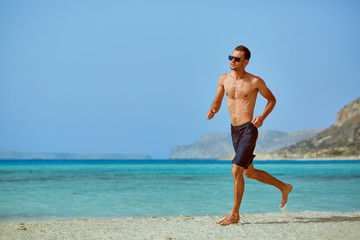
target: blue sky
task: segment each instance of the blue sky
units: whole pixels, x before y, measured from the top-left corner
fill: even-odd
[[[214,98],[219,76],[230,71],[227,57],[237,45],[243,44],[251,50],[252,56],[247,71],[263,78],[278,100],[274,110],[265,121],[261,129],[278,130],[289,132],[304,129],[326,128],[333,124],[337,111],[345,105],[359,97],[360,41],[360,5],[357,1],[172,1],[11,1],[1,0],[0,7],[0,150],[41,152],[110,153],[140,153],[149,154],[154,158],[167,158],[173,146],[191,144],[204,133],[229,131],[230,119],[224,98],[222,108],[212,121],[206,120],[205,116]],[[261,114],[266,103],[259,95],[255,115]]]

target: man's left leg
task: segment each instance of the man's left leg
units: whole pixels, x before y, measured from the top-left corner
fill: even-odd
[[[239,166],[233,163],[232,168],[232,172],[234,180],[234,204],[232,210],[228,216],[224,219],[218,223],[224,226],[239,222],[240,217],[239,214],[240,205],[242,200],[244,189],[244,181],[243,174],[244,168]]]
[[[287,202],[289,193],[292,191],[292,185],[290,184],[285,183],[277,179],[268,173],[264,171],[260,170],[254,168],[253,163],[252,162],[251,164],[248,168],[244,170],[244,175],[248,178],[255,179],[261,182],[277,187],[282,193],[282,200],[280,204],[280,208],[284,207]]]

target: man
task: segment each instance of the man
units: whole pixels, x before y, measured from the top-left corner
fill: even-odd
[[[276,103],[276,99],[263,80],[259,77],[252,75],[244,70],[247,65],[251,56],[249,49],[244,46],[240,45],[233,52],[229,57],[232,72],[221,75],[218,82],[218,88],[215,98],[207,115],[207,119],[212,119],[219,110],[221,105],[224,94],[226,92],[227,103],[232,122],[231,127],[231,134],[234,148],[236,154],[232,162],[232,171],[234,182],[234,204],[230,214],[218,223],[222,225],[228,225],[239,222],[239,211],[244,189],[244,183],[243,172],[246,177],[251,178],[276,187],[282,192],[282,200],[280,205],[281,209],[287,202],[288,196],[292,189],[292,185],[284,183],[275,178],[265,171],[255,169],[252,162],[255,156],[253,154],[258,134],[257,128],[261,127],[263,122],[273,109]],[[258,91],[268,101],[264,111],[261,115],[254,118],[253,115]]]

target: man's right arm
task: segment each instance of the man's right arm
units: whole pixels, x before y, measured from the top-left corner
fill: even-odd
[[[216,113],[220,110],[221,105],[224,95],[225,90],[224,89],[224,83],[225,75],[221,75],[218,82],[218,88],[216,94],[215,99],[212,104],[210,109],[207,114],[207,119],[212,119]]]

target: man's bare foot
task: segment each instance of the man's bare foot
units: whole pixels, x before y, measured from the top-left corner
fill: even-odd
[[[282,200],[280,206],[280,208],[283,208],[287,202],[289,193],[292,191],[293,187],[291,184],[286,184],[286,188],[282,191]]]
[[[226,216],[223,220],[222,220],[217,223],[223,226],[229,225],[231,224],[238,223],[240,218],[241,217],[237,214],[230,213],[230,214]]]

